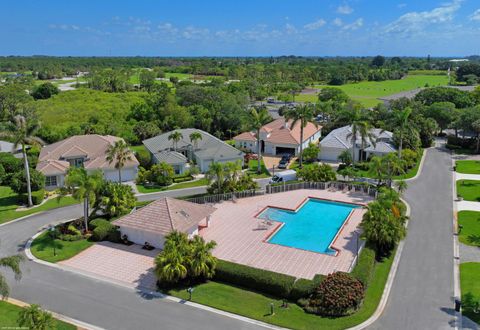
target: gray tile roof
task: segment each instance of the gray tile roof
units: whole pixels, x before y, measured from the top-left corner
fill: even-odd
[[[169,164],[181,164],[187,162],[187,158],[182,154],[174,151],[166,150],[155,154],[154,155],[158,162],[165,162]]]
[[[352,148],[352,140],[350,135],[352,131],[350,126],[345,126],[333,130],[323,139],[321,140],[320,145],[322,147],[337,148],[341,148],[348,149]],[[393,133],[388,131],[384,131],[380,129],[375,128],[370,131],[376,138],[376,146],[368,145],[365,149],[365,151],[384,153],[393,152],[396,150],[392,143]],[[361,142],[359,136],[357,136],[357,146],[359,147]]]
[[[229,145],[208,133],[201,130],[188,128],[186,129],[179,129],[175,130],[182,134],[183,138],[177,143],[178,150],[193,149],[193,144],[189,136],[194,132],[198,132],[202,135],[202,139],[197,141],[197,145],[193,153],[199,158],[204,159],[213,159],[214,161],[218,161],[232,159],[241,159],[243,156],[243,152]],[[172,132],[168,132],[143,141],[143,144],[156,158],[158,154],[167,150],[169,151],[173,149],[173,141],[169,140],[168,137]]]
[[[6,141],[1,141],[0,139],[0,152],[4,152],[13,153],[21,150],[21,146],[18,146],[15,150],[14,148],[14,144]]]

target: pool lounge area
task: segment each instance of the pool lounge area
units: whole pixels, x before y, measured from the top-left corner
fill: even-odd
[[[283,224],[267,239],[268,243],[276,244],[330,255],[336,255],[339,251],[331,247],[339,232],[351,214],[353,210],[360,207],[359,205],[329,201],[315,198],[307,198],[297,209],[293,210],[282,208],[272,207],[268,207],[258,215],[258,218],[280,222]]]
[[[360,244],[358,226],[366,209],[362,207],[374,199],[363,193],[305,189],[246,198],[215,204],[216,211],[212,215],[209,226],[201,229],[199,234],[207,240],[213,240],[218,243],[213,253],[216,257],[224,260],[281,273],[301,278],[311,279],[317,274],[327,274],[337,271],[349,272],[357,253],[357,248]],[[324,233],[319,241],[316,236],[323,228],[328,228],[328,232]],[[295,224],[295,213],[306,216]],[[318,222],[312,227],[309,223],[314,216]],[[315,217],[318,212],[324,213],[324,217]],[[325,220],[334,216],[334,223]],[[325,218],[325,211],[332,214]],[[268,214],[267,219],[261,215],[266,213]]]

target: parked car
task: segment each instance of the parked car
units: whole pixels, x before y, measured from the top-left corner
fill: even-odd
[[[296,171],[292,170],[288,170],[280,172],[277,173],[271,178],[270,183],[280,183],[297,180],[297,175]]]

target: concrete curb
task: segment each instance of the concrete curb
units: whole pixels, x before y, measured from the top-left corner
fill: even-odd
[[[359,330],[364,329],[368,327],[378,320],[382,314],[386,306],[399,264],[402,252],[405,244],[405,240],[402,240],[398,245],[396,252],[385,286],[381,299],[373,315],[368,319],[362,323],[353,327],[347,329],[349,330]],[[401,201],[406,204],[406,215],[409,216],[411,211],[409,204],[403,199],[401,197]],[[408,228],[409,220],[407,220],[404,227]]]
[[[452,216],[453,228],[453,244],[454,266],[453,272],[454,278],[454,299],[461,299],[460,271],[460,256],[458,234],[458,219],[457,215],[458,213],[456,199],[457,194],[456,187],[456,172],[454,171],[452,175],[452,193],[453,212]],[[455,312],[455,329],[462,329],[463,325],[462,312]],[[456,168],[455,167],[456,161],[453,156],[451,151],[450,153],[452,160],[452,169]]]
[[[51,313],[53,317],[57,319],[73,325],[81,329],[96,330],[103,330],[103,328],[98,327],[85,322],[80,321],[66,316],[61,314],[46,310],[47,312]],[[11,298],[7,298],[6,301],[11,304],[21,307],[29,306],[31,305],[27,303],[16,299]]]
[[[284,328],[249,318],[197,303],[185,300],[144,288],[140,288],[118,281],[94,274],[78,270],[74,268],[56,264],[44,261],[37,258],[30,252],[31,245],[34,239],[44,233],[47,229],[41,228],[39,232],[30,238],[25,245],[25,253],[30,261],[61,270],[70,272],[96,280],[98,280],[124,288],[143,295],[146,295],[163,299],[204,310],[224,316],[269,329],[278,330],[287,330]],[[103,329],[95,326],[85,327],[89,324],[73,319],[70,319],[76,322],[83,323],[85,328],[94,330]],[[68,317],[58,314],[61,317],[65,317],[65,320],[69,319]],[[68,220],[62,221],[58,223],[72,221],[72,219]],[[77,325],[70,321],[65,321],[71,323]],[[52,312],[52,314],[57,315],[57,314]]]
[[[426,157],[427,151],[434,147],[429,147],[431,148],[425,148],[423,152],[422,159],[421,159],[419,167],[417,172],[415,176],[411,178],[403,180],[407,182],[416,180],[419,176],[421,173],[423,169],[424,161]],[[398,181],[397,179],[396,181]]]

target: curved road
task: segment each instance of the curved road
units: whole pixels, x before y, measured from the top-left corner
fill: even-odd
[[[200,309],[159,298],[148,296],[117,285],[39,264],[31,261],[26,261],[22,266],[23,276],[21,280],[17,282],[13,280],[11,273],[7,272],[9,283],[11,287],[11,297],[31,303],[36,303],[47,309],[90,324],[107,329],[125,330],[160,329],[189,329],[258,329],[259,326]],[[52,210],[15,222],[9,223],[0,227],[0,257],[23,252],[26,241],[37,232],[40,228],[54,222],[82,216],[82,209],[80,205],[75,205]],[[167,195],[166,193],[140,196],[140,200],[155,199]],[[177,196],[181,192],[177,190],[167,193]]]
[[[453,218],[452,165],[450,153],[439,145],[427,150],[423,168],[418,178],[410,182],[404,197],[411,207],[411,218],[403,251],[387,305],[381,317],[369,329],[409,330],[426,329],[453,329],[455,324],[454,301],[453,302],[454,291]]]

